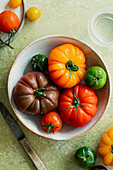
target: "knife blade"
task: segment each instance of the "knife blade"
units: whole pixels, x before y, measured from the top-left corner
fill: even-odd
[[[5,107],[3,103],[0,102],[0,110],[4,118],[12,131],[15,136],[26,152],[31,159],[35,166],[38,170],[47,170],[44,164],[41,160],[37,153],[34,150],[29,142],[25,136],[25,135],[19,126],[13,118],[6,107]]]

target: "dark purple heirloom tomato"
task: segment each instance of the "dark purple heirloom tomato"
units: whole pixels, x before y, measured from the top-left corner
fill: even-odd
[[[49,77],[41,72],[30,72],[20,78],[15,87],[13,93],[13,97],[18,108],[23,112],[33,114],[42,114],[42,115],[57,108],[58,105],[59,91],[58,87],[49,79]]]

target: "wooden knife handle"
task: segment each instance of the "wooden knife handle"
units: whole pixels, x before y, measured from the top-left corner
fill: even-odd
[[[21,145],[22,145],[26,152],[29,156],[37,169],[40,170],[47,170],[47,169],[43,163],[38,155],[34,150],[26,138],[24,138],[19,141]]]

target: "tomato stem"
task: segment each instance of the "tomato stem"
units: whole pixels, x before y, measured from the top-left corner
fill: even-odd
[[[42,98],[47,95],[44,93],[44,92],[49,89],[45,88],[41,87],[42,88],[37,89],[34,91],[34,95],[38,98]]]
[[[56,126],[53,126],[53,123],[47,123],[47,125],[42,125],[43,127],[47,127],[48,128],[48,132],[47,130],[48,134],[51,129],[54,135],[54,131],[53,128],[60,128]]]
[[[36,54],[38,55],[33,56],[31,60],[31,63],[34,71],[35,70],[36,72],[36,70],[45,71],[48,69],[48,59],[45,55],[41,54]]]
[[[70,60],[66,63],[66,67],[70,72],[70,79],[72,75],[73,70],[74,71],[78,71],[79,69],[80,68],[76,65]]]
[[[8,46],[12,49],[15,49],[9,44],[11,43],[7,43],[0,38],[1,45],[2,44],[4,44]]]
[[[74,91],[74,88],[73,90],[73,94],[75,98],[72,102],[73,106],[67,107],[64,109],[68,109],[76,107],[76,110],[78,117],[79,115],[78,111],[77,106],[86,107],[84,105],[80,104],[80,99],[76,97],[76,95]]]
[[[0,40],[1,44],[5,44],[6,45],[12,49],[14,49],[10,44],[11,39],[14,35],[16,31],[17,30],[12,30],[8,32],[8,42],[3,41],[0,37]]]
[[[112,150],[111,151],[113,155],[113,145],[111,145]]]
[[[93,83],[99,84],[98,83],[98,81],[104,78],[104,76],[99,76],[98,78],[97,73],[96,71],[95,76],[90,75],[86,75],[93,80],[91,83],[89,83],[90,86],[94,84]]]

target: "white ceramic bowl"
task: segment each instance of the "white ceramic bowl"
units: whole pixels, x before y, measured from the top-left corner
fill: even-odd
[[[109,101],[110,97],[110,91],[111,89],[109,76],[108,71],[100,56],[96,53],[88,46],[80,41],[69,37],[62,36],[58,36],[54,35],[56,36],[50,36],[44,37],[35,41],[31,43],[22,50],[16,58],[11,68],[8,79],[8,94],[9,100],[13,110],[17,117],[21,122],[24,125],[30,130],[36,134],[37,134],[43,137],[56,140],[65,140],[73,138],[79,136],[83,134],[92,128],[99,120],[105,111]],[[97,65],[103,67],[106,71],[108,75],[108,79],[106,85],[101,89],[96,91],[96,94],[98,98],[98,107],[96,115],[91,121],[91,122],[84,126],[75,128],[68,125],[64,123],[62,129],[54,134],[49,134],[45,132],[42,128],[41,123],[41,118],[40,116],[32,115],[28,115],[24,113],[21,112],[17,107],[12,97],[12,93],[15,86],[18,80],[25,74],[31,71],[33,71],[30,66],[29,62],[30,62],[32,56],[37,54],[40,53],[45,55],[48,56],[52,48],[54,48],[65,43],[70,43],[79,47],[84,52],[86,59],[87,68],[86,69],[92,66]]]

